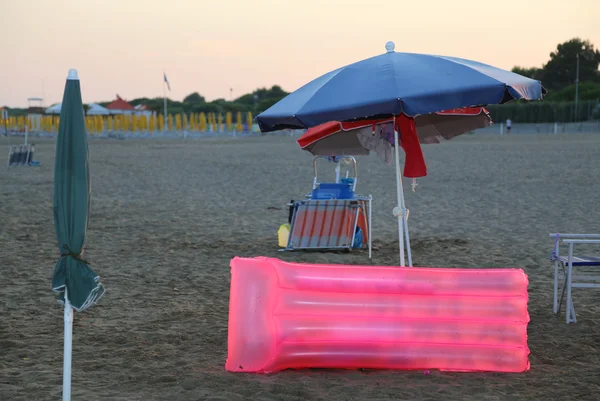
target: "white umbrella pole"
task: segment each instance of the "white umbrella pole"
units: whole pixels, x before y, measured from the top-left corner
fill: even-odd
[[[413,266],[412,261],[411,249],[409,236],[408,223],[407,225],[408,216],[406,212],[406,210],[404,202],[404,198],[402,199],[403,203],[403,208],[404,214],[405,216],[403,220],[404,226],[404,233],[406,241],[406,251],[408,262],[408,266],[411,267]]]
[[[397,206],[394,210],[393,214],[398,220],[399,245],[400,267],[404,267],[405,265],[404,233],[405,226],[407,228],[406,222],[404,216],[404,203],[403,190],[399,157],[399,146],[400,146],[398,133],[396,129],[395,118],[394,116],[393,127],[394,125],[395,157],[396,174],[397,194]]]
[[[63,373],[63,394],[62,401],[70,401],[71,397],[71,372],[72,350],[72,339],[73,317],[73,309],[68,299],[67,292],[65,288],[64,322],[64,350]]]

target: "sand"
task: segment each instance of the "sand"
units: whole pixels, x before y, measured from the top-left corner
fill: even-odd
[[[340,253],[278,253],[276,229],[287,220],[286,202],[310,192],[312,176],[311,155],[298,149],[292,136],[163,140],[90,140],[93,197],[86,256],[108,290],[98,306],[75,315],[73,355],[73,400],[380,400],[395,399],[432,400],[597,399],[600,388],[600,291],[578,290],[573,293],[579,323],[570,326],[552,313],[552,269],[548,257],[553,244],[549,232],[599,232],[600,135],[533,135],[493,136],[466,136],[424,149],[430,176],[419,180],[416,192],[410,192],[410,180],[405,180],[415,265],[434,267],[520,267],[529,275],[531,372],[516,374],[372,371],[314,370],[288,371],[267,375],[226,373],[229,260],[235,256],[270,256],[292,261],[389,265],[397,264],[397,230],[391,211],[395,201],[394,169],[383,164],[375,155],[360,158],[358,193],[374,195],[373,232],[376,250],[370,262],[366,252]],[[50,290],[50,280],[57,254],[52,214],[54,140],[37,139],[36,154],[40,168],[0,168],[0,400],[60,400],[62,377],[63,312]],[[0,137],[3,150],[18,139]]]

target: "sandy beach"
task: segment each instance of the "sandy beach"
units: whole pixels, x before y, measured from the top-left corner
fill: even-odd
[[[359,179],[357,193],[373,196],[374,257],[370,262],[366,251],[348,253],[278,252],[276,230],[287,221],[287,202],[310,192],[312,181],[312,155],[299,149],[294,137],[270,135],[250,138],[158,139],[131,140],[91,139],[92,207],[85,255],[108,291],[97,306],[75,315],[73,353],[73,400],[333,400],[594,400],[600,395],[600,291],[573,290],[578,324],[565,325],[564,310],[557,318],[552,311],[552,267],[548,257],[553,245],[549,232],[600,232],[600,135],[530,135],[466,135],[441,144],[423,146],[429,173],[412,193],[409,180],[405,180],[414,265],[430,267],[523,268],[529,276],[529,339],[531,371],[517,374],[380,371],[309,370],[287,371],[269,375],[226,373],[229,288],[229,260],[235,256],[270,256],[286,260],[343,264],[397,265],[397,226],[391,212],[395,202],[394,167],[385,166],[375,155],[358,158]],[[54,139],[33,139],[41,167],[0,169],[0,401],[60,400],[62,378],[63,311],[50,290],[50,278],[58,256],[52,214]],[[9,144],[16,144],[20,139],[0,137],[3,164]]]

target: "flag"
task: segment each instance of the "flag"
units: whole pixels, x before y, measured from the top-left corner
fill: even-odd
[[[164,78],[164,82],[167,84],[167,88],[168,88],[170,92],[171,90],[170,85],[166,75],[166,73],[163,73]]]

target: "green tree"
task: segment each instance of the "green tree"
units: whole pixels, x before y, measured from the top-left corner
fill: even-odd
[[[129,103],[133,105],[134,106],[136,106],[140,104],[146,105],[153,100],[148,98],[142,97],[144,98],[137,98],[130,101]]]
[[[206,102],[204,97],[199,94],[198,92],[195,92],[190,94],[183,99],[183,103],[191,103],[195,104],[200,103],[204,103]]]
[[[198,103],[196,104],[192,104],[188,112],[193,113],[219,113],[224,111],[217,105],[210,103]]]
[[[578,92],[578,97],[579,101],[598,101],[600,98],[600,83],[587,82],[579,83]],[[570,85],[559,90],[554,91],[550,91],[545,100],[551,102],[573,102],[575,98],[575,94],[576,90],[575,85]]]
[[[279,101],[279,99],[275,98],[266,98],[268,99],[264,99],[260,100],[257,106],[258,111],[261,112],[265,111]]]
[[[577,60],[579,55],[579,80],[581,83],[588,82],[593,82],[600,83],[600,71],[597,69],[600,64],[600,52],[594,49],[593,44],[588,40],[583,40],[579,38],[575,38],[557,45],[556,50],[550,53],[550,59],[542,68],[532,67],[525,67],[515,66],[512,71],[524,76],[542,81],[543,85],[547,88],[553,91],[562,89],[574,84],[577,76],[576,72]]]
[[[577,59],[579,56],[579,82],[600,82],[600,72],[597,70],[600,63],[600,52],[594,49],[593,44],[588,40],[582,40],[579,38],[575,38],[558,45],[556,50],[550,54],[550,59],[548,63],[543,66],[543,71],[544,85],[550,89],[560,89],[575,83]]]
[[[526,67],[514,66],[511,71],[520,75],[533,79],[537,80],[542,81],[543,70],[539,68],[535,67],[530,67],[528,68]]]
[[[247,111],[260,112],[265,110],[289,94],[290,93],[284,91],[280,86],[274,84],[270,89],[264,88],[259,88],[249,94],[244,95],[235,100],[236,103],[244,107],[245,110],[239,110],[242,111]]]
[[[249,110],[251,110],[254,106],[254,91],[253,93],[247,94],[244,95],[236,99],[235,98],[235,103],[242,105],[243,105]]]

